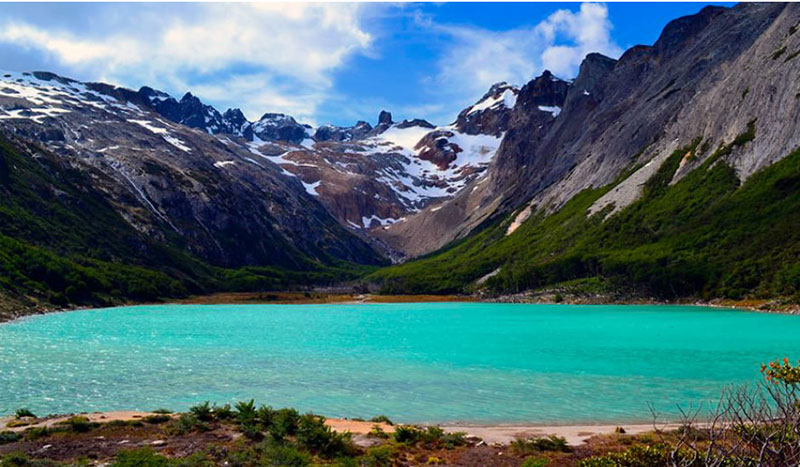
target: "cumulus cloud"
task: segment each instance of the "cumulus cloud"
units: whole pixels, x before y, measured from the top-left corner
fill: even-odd
[[[496,31],[464,26],[437,25],[427,21],[419,21],[420,25],[427,24],[452,38],[452,44],[438,62],[438,72],[429,80],[454,94],[473,97],[480,96],[490,85],[500,81],[505,81],[515,84],[524,84],[546,68],[565,79],[574,77],[583,58],[590,52],[597,52],[617,58],[623,51],[611,38],[612,25],[608,18],[608,9],[604,4],[584,3],[577,12],[564,9],[556,11],[534,26],[504,31]]]
[[[373,37],[360,26],[361,6],[356,4],[195,4],[192,14],[158,16],[145,8],[139,13],[133,9],[121,28],[81,32],[80,36],[67,30],[57,30],[12,19],[7,20],[0,30],[0,41],[41,52],[61,64],[111,82],[133,85],[145,83],[170,90],[194,89],[198,95],[212,99],[246,102],[246,111],[252,119],[259,116],[254,114],[268,110],[293,111],[300,117],[311,117],[332,86],[332,73],[354,54],[369,52]]]

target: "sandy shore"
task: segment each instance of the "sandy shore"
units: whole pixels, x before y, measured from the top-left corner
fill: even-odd
[[[614,433],[619,426],[628,434],[638,434],[653,431],[655,427],[651,424],[591,425],[522,425],[484,425],[480,426],[460,425],[444,425],[440,427],[449,432],[464,432],[468,435],[480,438],[489,444],[506,444],[516,439],[552,435],[564,437],[571,445],[579,445],[593,436]],[[377,425],[387,433],[394,433],[395,427],[388,424],[333,418],[326,420],[326,425],[339,432],[349,432],[355,435],[366,435]],[[0,418],[0,431],[10,430],[20,432],[32,427],[51,427],[70,418],[73,415],[64,415],[35,420],[25,425],[16,425],[17,421],[12,417]],[[130,421],[139,420],[154,414],[149,412],[127,411],[114,411],[80,414],[93,422]],[[677,429],[679,425],[668,424],[656,426],[661,430]]]

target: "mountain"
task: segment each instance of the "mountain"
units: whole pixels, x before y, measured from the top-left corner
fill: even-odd
[[[740,4],[733,8],[707,7],[694,15],[671,21],[653,46],[634,46],[616,60],[596,54],[587,55],[574,82],[556,83],[546,74],[525,85],[518,94],[502,144],[484,178],[465,187],[458,195],[433,209],[426,209],[380,232],[383,241],[413,257],[444,248],[417,261],[379,271],[371,279],[388,291],[459,292],[484,289],[492,293],[510,293],[567,283],[625,284],[641,293],[664,297],[695,296],[792,296],[800,291],[798,237],[798,149],[800,142],[800,95],[795,78],[800,70],[800,7],[794,4]]]
[[[381,111],[376,122],[314,128],[286,114],[270,113],[250,122],[238,108],[220,112],[188,92],[180,100],[147,86],[136,91],[100,83],[84,83],[50,73],[0,73],[0,137],[2,141],[0,224],[0,295],[24,302],[108,303],[223,290],[258,290],[350,280],[365,275],[366,286],[393,292],[508,294],[553,287],[670,298],[695,297],[795,296],[800,289],[799,210],[800,89],[795,85],[800,66],[800,7],[790,4],[741,4],[731,8],[713,6],[669,23],[653,46],[634,45],[617,60],[594,53],[586,56],[575,79],[564,80],[547,71],[520,87],[498,82],[444,127],[416,118],[397,122],[389,111]],[[405,263],[379,269],[391,260]]]
[[[331,282],[325,271],[344,269],[339,278],[348,278],[360,265],[379,266],[392,251],[366,233],[450,196],[485,169],[500,142],[500,136],[462,133],[454,127],[439,128],[421,119],[395,123],[389,112],[382,112],[374,128],[364,121],[347,128],[328,126],[314,129],[284,114],[268,113],[252,123],[237,108],[221,113],[188,92],[180,100],[146,86],[137,91],[98,83],[84,83],[46,72],[4,73],[0,78],[0,133],[8,160],[28,157],[59,181],[65,173],[82,175],[79,184],[62,187],[51,181],[30,183],[20,164],[5,165],[17,172],[19,184],[7,186],[1,205],[8,217],[0,233],[33,251],[64,256],[66,268],[79,268],[90,260],[142,267],[149,272],[183,276],[173,286],[162,289],[164,296],[242,287],[249,279],[255,286],[309,282],[309,278],[286,277],[293,270]],[[72,280],[59,285],[40,281],[36,271],[25,273],[10,258],[6,268],[20,278],[7,286],[15,295],[58,303],[106,302],[125,298],[156,299],[155,291],[135,294],[129,286],[75,293]],[[81,211],[74,206],[49,202],[62,194],[82,190],[104,205],[104,210]],[[102,236],[103,222],[121,231],[111,236],[124,242],[95,247],[93,237]],[[64,210],[64,218],[56,226],[33,222],[53,209]],[[75,240],[65,246],[54,240],[55,231]],[[253,275],[254,271],[227,273],[252,268],[278,268]],[[78,234],[83,227],[81,217],[92,227],[91,234]],[[436,152],[448,150],[448,161],[436,160]],[[29,185],[38,187],[33,194],[22,189]],[[23,192],[39,201],[23,200]],[[100,273],[98,283],[111,280]],[[18,219],[27,219],[24,229]],[[34,164],[31,173],[42,168]]]

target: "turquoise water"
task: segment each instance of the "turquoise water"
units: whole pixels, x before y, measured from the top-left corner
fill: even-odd
[[[0,414],[26,406],[38,414],[96,410],[169,408],[179,411],[206,399],[222,403],[252,398],[275,407],[289,406],[334,417],[369,417],[382,413],[402,422],[526,422],[553,423],[650,421],[647,403],[652,402],[664,418],[674,418],[679,403],[683,408],[713,401],[727,384],[757,381],[760,363],[779,357],[800,358],[800,317],[681,306],[587,306],[456,303],[429,304],[311,305],[170,305],[126,307],[44,315],[0,325]]]

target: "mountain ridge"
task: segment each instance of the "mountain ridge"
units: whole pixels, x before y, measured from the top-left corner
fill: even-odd
[[[498,82],[444,127],[417,118],[396,122],[388,111],[381,111],[375,126],[362,120],[349,127],[310,127],[285,114],[267,113],[252,123],[236,108],[221,113],[188,92],[180,100],[146,86],[137,91],[98,83],[83,83],[46,72],[0,74],[0,130],[15,152],[60,161],[55,172],[77,171],[87,176],[85,183],[125,224],[123,238],[146,239],[192,267],[172,268],[153,259],[143,266],[182,277],[169,295],[231,287],[224,277],[248,276],[235,287],[261,289],[267,284],[312,283],[286,271],[307,273],[330,283],[329,271],[343,271],[342,280],[371,272],[363,284],[389,292],[462,293],[512,293],[573,281],[595,281],[662,297],[701,296],[705,298],[795,294],[793,261],[800,260],[789,226],[800,221],[788,206],[794,206],[796,148],[800,147],[800,90],[791,86],[798,70],[800,7],[784,4],[740,4],[733,8],[711,7],[669,23],[652,46],[632,46],[617,60],[594,53],[586,55],[575,80],[563,81],[547,71],[520,87]],[[756,250],[729,251],[694,242],[690,233],[732,248],[748,239],[728,216],[736,211],[772,265],[754,257]],[[0,233],[34,248],[47,248],[31,230]],[[780,215],[766,227],[753,199]],[[61,299],[45,290],[51,285],[13,292]],[[695,223],[701,217],[724,231],[711,233]],[[374,271],[387,257],[405,264]],[[776,245],[767,245],[760,231],[771,232]],[[592,246],[590,233],[608,243]],[[96,252],[104,255],[123,247],[110,246]],[[113,261],[134,263],[131,255]],[[755,279],[752,270],[763,271],[763,278]],[[41,185],[40,193],[55,196]]]

